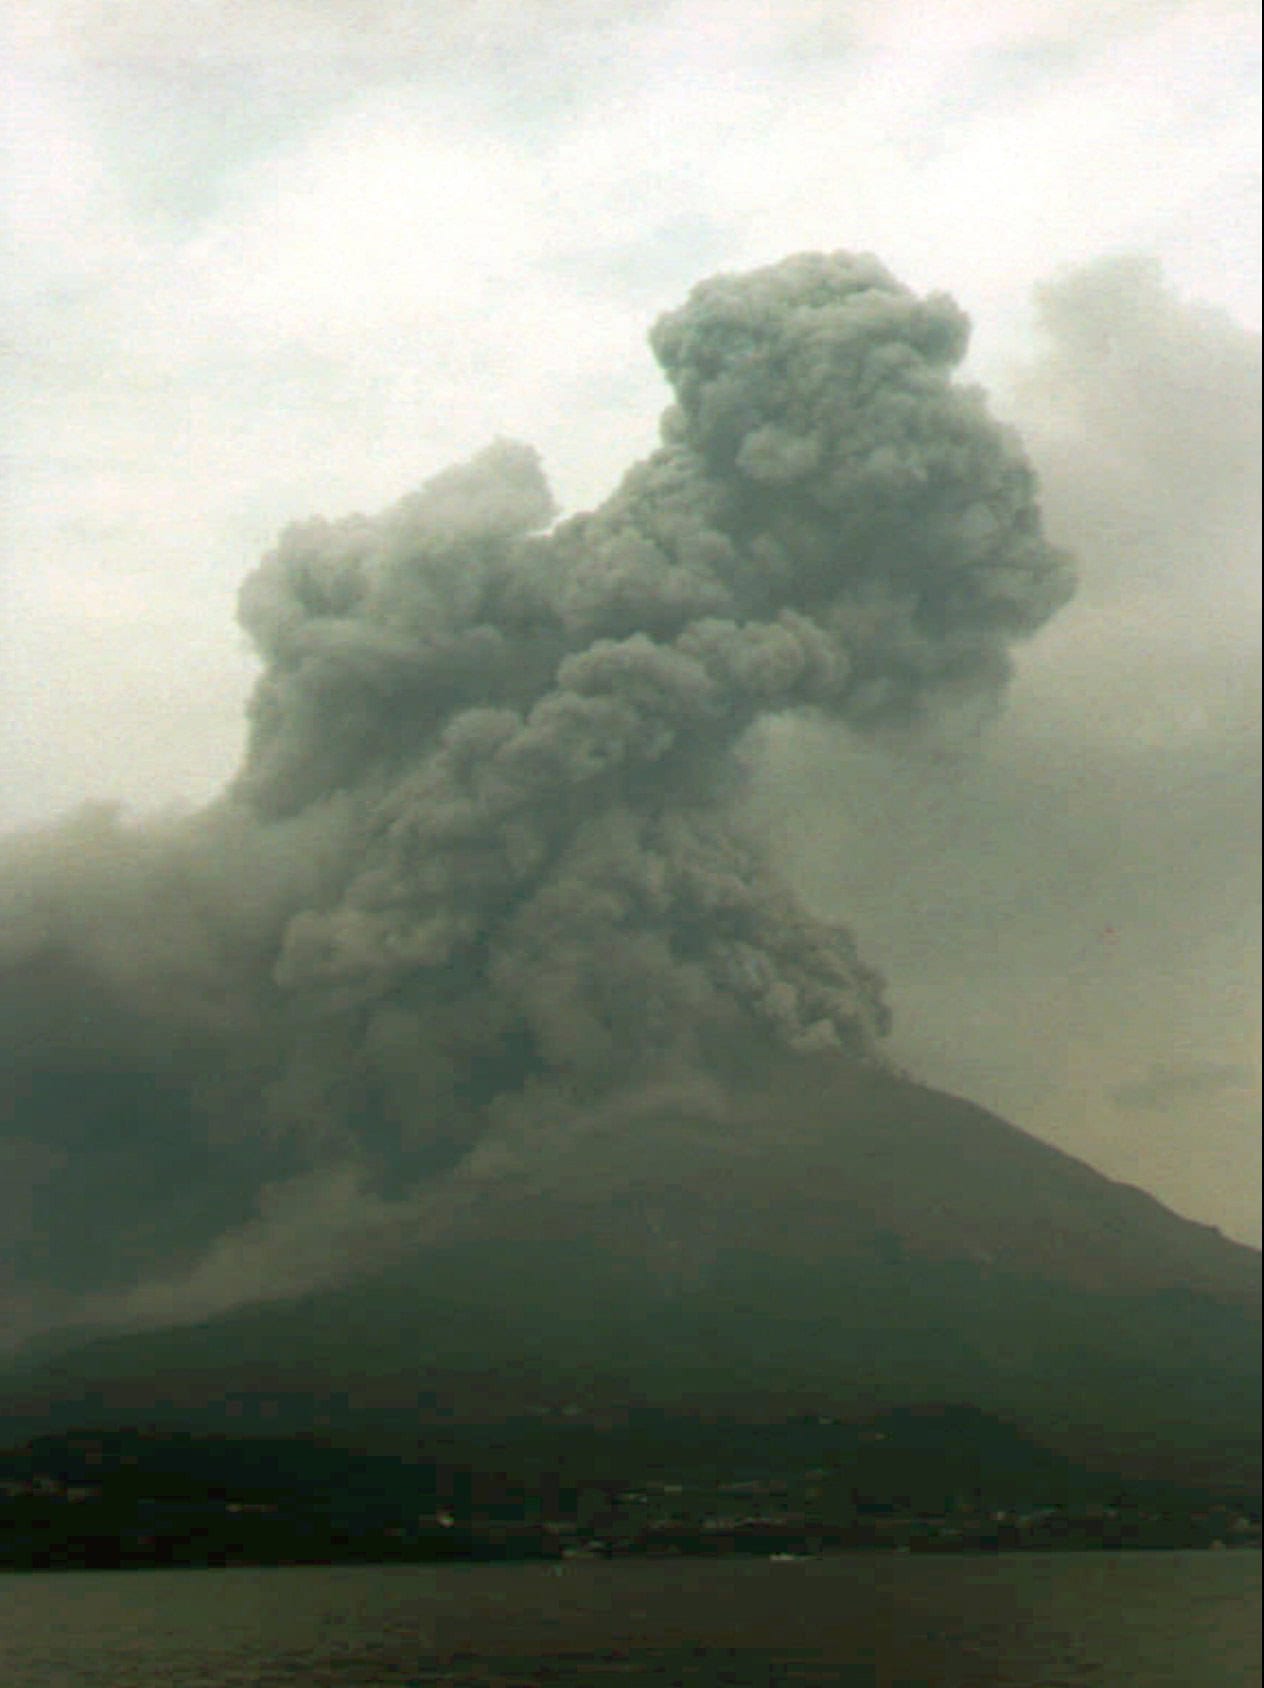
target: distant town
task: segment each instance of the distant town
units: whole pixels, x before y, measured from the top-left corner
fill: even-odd
[[[762,1437],[744,1428],[746,1469],[716,1470],[700,1457],[701,1441],[686,1442],[672,1470],[656,1457],[643,1478],[573,1476],[548,1449],[512,1444],[520,1470],[485,1446],[479,1464],[338,1447],[307,1438],[243,1439],[154,1431],[77,1432],[36,1439],[0,1456],[0,1568],[12,1571],[200,1566],[609,1558],[654,1555],[756,1555],[785,1560],[842,1552],[966,1553],[1259,1548],[1260,1509],[1247,1498],[1108,1482],[1088,1475],[1029,1445],[986,1415],[952,1408],[941,1415],[893,1414],[870,1424],[773,1427]],[[796,1462],[805,1445],[816,1447],[819,1463]],[[580,1437],[579,1457],[593,1456]]]

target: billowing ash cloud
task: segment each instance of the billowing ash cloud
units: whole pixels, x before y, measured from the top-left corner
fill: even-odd
[[[529,447],[501,441],[378,517],[293,526],[241,590],[240,619],[263,661],[244,766],[222,801],[193,819],[133,832],[98,814],[8,850],[2,955],[17,1165],[51,1155],[69,1198],[60,1209],[85,1250],[111,1210],[111,1260],[119,1282],[244,1218],[260,1184],[348,1163],[395,1184],[439,1177],[518,1107],[538,1111],[542,1094],[596,1102],[677,1071],[723,1073],[727,1049],[756,1040],[871,1059],[887,1023],[880,984],[843,929],[808,918],[732,820],[744,735],[768,713],[816,709],[867,733],[995,702],[1007,680],[1009,644],[1039,628],[1071,591],[1066,561],[1042,539],[1033,478],[1018,444],[990,419],[980,393],[953,383],[968,324],[948,298],[915,299],[872,258],[801,256],[749,276],[711,279],[654,327],[650,342],[676,394],[657,449],[596,511],[558,523],[540,466]],[[134,1210],[121,1230],[102,1184],[113,1182]]]

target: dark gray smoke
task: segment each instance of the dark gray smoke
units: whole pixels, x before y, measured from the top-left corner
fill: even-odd
[[[1068,565],[1042,538],[1033,477],[1018,444],[989,417],[982,395],[951,379],[967,345],[967,320],[947,297],[914,298],[871,257],[801,256],[748,276],[711,279],[654,327],[650,342],[676,394],[657,450],[594,512],[559,523],[534,452],[502,441],[378,517],[293,526],[241,590],[240,619],[262,659],[244,767],[222,801],[194,819],[135,831],[97,814],[9,848],[1,940],[12,1165],[36,1187],[62,1190],[60,1243],[35,1218],[14,1256],[32,1274],[57,1250],[64,1287],[82,1283],[88,1257],[125,1283],[161,1260],[185,1259],[252,1211],[259,1190],[318,1168],[365,1168],[385,1191],[441,1178],[518,1109],[597,1107],[668,1075],[724,1074],[730,1051],[761,1042],[872,1059],[888,1022],[879,982],[843,929],[808,918],[732,820],[743,742],[761,716],[820,710],[866,733],[995,703],[1008,679],[1010,643],[1037,630],[1071,593]]]

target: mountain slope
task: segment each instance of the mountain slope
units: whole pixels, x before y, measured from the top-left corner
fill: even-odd
[[[529,1144],[469,1186],[441,1243],[418,1247],[385,1271],[293,1302],[254,1306],[192,1327],[106,1337],[9,1378],[0,1407],[11,1424],[163,1418],[167,1421],[405,1426],[437,1415],[494,1420],[548,1408],[597,1419],[638,1403],[766,1418],[803,1410],[854,1415],[905,1402],[959,1400],[1011,1415],[1087,1461],[1139,1473],[1252,1483],[1257,1467],[1259,1255],[1176,1215],[968,1103],[873,1070],[823,1058],[764,1062],[720,1117],[648,1100],[638,1116]]]

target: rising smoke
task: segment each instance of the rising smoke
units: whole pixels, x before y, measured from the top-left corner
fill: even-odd
[[[865,734],[912,728],[946,710],[989,710],[1005,687],[1010,643],[1037,630],[1071,593],[1067,561],[1043,541],[1031,469],[976,390],[954,384],[968,323],[947,297],[914,298],[871,257],[800,256],[752,275],[711,279],[654,326],[650,342],[675,392],[659,446],[596,511],[557,523],[546,481],[529,447],[501,441],[377,517],[295,525],[242,587],[239,618],[262,660],[244,766],[221,801],[190,819],[134,829],[98,812],[7,848],[0,955],[13,1171],[58,1192],[58,1213],[16,1230],[18,1275],[127,1283],[161,1260],[187,1260],[298,1176],[356,1167],[384,1194],[432,1185],[544,1097],[577,1113],[673,1075],[724,1074],[728,1050],[760,1043],[876,1060],[887,1021],[880,982],[844,931],[801,910],[734,819],[745,745],[756,722],[780,711],[819,710]]]

